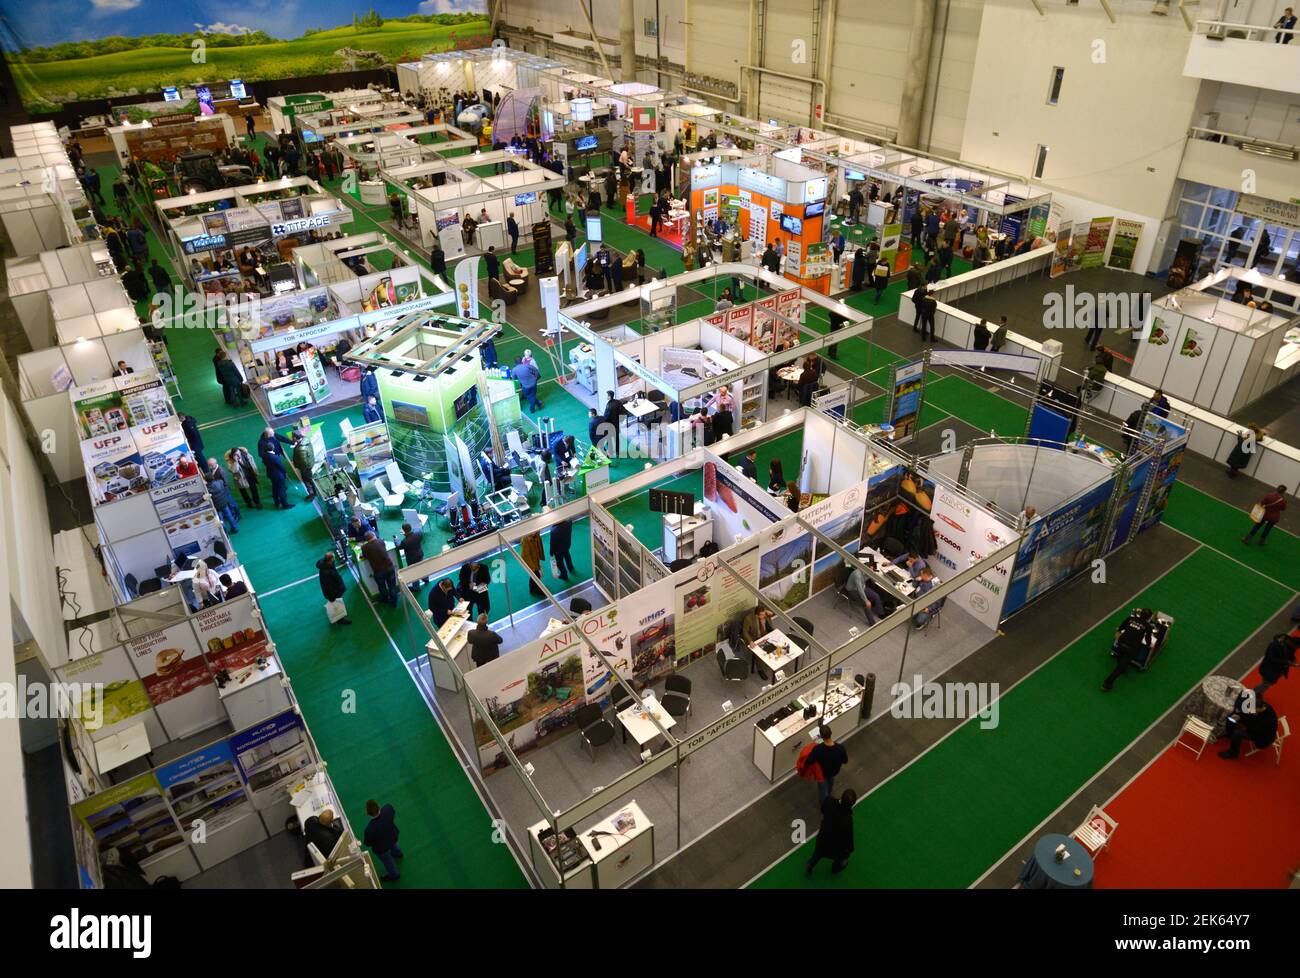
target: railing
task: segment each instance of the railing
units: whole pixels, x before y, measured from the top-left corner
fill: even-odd
[[[1226,39],[1289,43],[1294,43],[1296,35],[1300,32],[1297,28],[1283,29],[1271,26],[1207,20],[1197,20],[1195,33],[1204,35],[1213,40],[1222,40]]]
[[[1300,158],[1300,147],[1294,145],[1262,139],[1238,133],[1234,133],[1203,127],[1189,127],[1188,138],[1224,144],[1249,152],[1278,158],[1295,160]]]

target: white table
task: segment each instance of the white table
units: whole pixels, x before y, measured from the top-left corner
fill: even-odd
[[[96,768],[101,776],[133,760],[146,756],[151,751],[146,726],[142,721],[125,728],[107,737],[95,741]]]
[[[635,801],[628,801],[612,815],[577,833],[578,837],[595,867],[596,887],[600,889],[618,889],[654,864],[654,838],[653,825]]]
[[[644,748],[647,743],[662,735],[659,726],[666,730],[671,729],[675,724],[675,719],[664,710],[652,693],[648,693],[640,703],[634,703],[618,714],[618,719],[640,747]],[[659,727],[650,719],[651,714],[658,721]]]
[[[301,786],[289,790],[290,801],[299,822],[300,829],[305,835],[305,824],[310,817],[318,815],[326,809],[331,809],[338,818],[341,814],[323,771],[319,771],[306,780]]]
[[[905,596],[910,597],[916,592],[916,586],[910,574],[905,568],[895,565],[883,554],[873,548],[863,547],[857,554],[859,560],[873,570],[897,590]]]
[[[763,664],[774,677],[776,671],[792,667],[806,650],[797,645],[777,628],[762,637],[750,647],[755,659]],[[762,648],[765,642],[777,647],[775,652],[769,652]]]
[[[634,417],[638,422],[660,410],[660,405],[648,399],[640,398],[639,399],[627,402],[624,406],[630,415]]]

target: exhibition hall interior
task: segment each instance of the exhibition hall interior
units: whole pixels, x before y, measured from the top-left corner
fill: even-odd
[[[1300,885],[1300,593],[1300,30],[1288,0],[388,0],[285,5],[79,0],[43,5],[0,0],[0,167],[3,615],[0,661],[0,886],[25,890],[1283,890]]]

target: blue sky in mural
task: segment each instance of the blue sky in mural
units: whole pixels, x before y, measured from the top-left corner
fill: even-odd
[[[384,17],[447,13],[486,13],[487,0],[278,0],[238,0],[232,3],[209,0],[4,0],[0,5],[4,28],[0,32],[5,47],[35,47],[115,36],[136,36],[157,33],[187,33],[196,31],[236,34],[259,30],[283,39],[300,37],[307,29],[336,27],[351,23],[354,15],[373,9]]]

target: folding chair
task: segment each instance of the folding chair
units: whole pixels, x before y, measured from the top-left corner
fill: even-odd
[[[1279,718],[1278,725],[1278,731],[1274,741],[1271,746],[1275,753],[1275,763],[1280,765],[1283,743],[1290,733],[1289,724],[1286,717],[1284,716]],[[1267,748],[1252,747],[1246,752],[1245,756],[1249,757],[1261,750],[1266,750]]]
[[[1175,741],[1175,745],[1184,747],[1193,752],[1198,760],[1213,738],[1213,728],[1204,721],[1194,716],[1188,716],[1185,720],[1180,732]],[[1199,742],[1199,746],[1195,747],[1190,743],[1184,741],[1184,736],[1189,736],[1194,740]]]
[[[1109,844],[1119,824],[1099,807],[1093,805],[1082,824],[1072,832],[1071,836],[1085,846],[1091,856],[1097,857]]]

